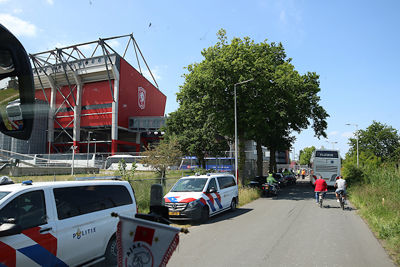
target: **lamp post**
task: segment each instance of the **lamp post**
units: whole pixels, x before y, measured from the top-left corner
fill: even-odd
[[[87,152],[87,168],[88,166],[88,160],[89,156],[90,142],[90,134],[94,133],[90,131],[88,133],[88,137]]]
[[[96,154],[96,139],[93,139],[94,143],[94,154]]]
[[[335,142],[325,141],[332,144],[332,149],[334,149],[334,145],[338,143],[339,142]]]
[[[46,130],[48,137],[48,157],[47,166],[51,165],[50,164],[50,159],[51,147],[50,134],[49,130]]]
[[[236,86],[239,85],[253,81],[253,79],[250,79],[245,81],[237,83],[234,84],[234,103],[235,129],[235,176],[237,184],[238,184],[238,145],[237,126],[237,104],[236,97]]]
[[[357,147],[356,145],[357,149],[357,167],[359,167],[359,143],[358,128],[358,124],[353,124],[347,123],[344,125],[351,126],[355,126],[356,128],[356,133]]]
[[[75,148],[76,150],[78,146],[71,145],[73,146],[71,146],[72,150],[72,160],[71,171],[71,175],[74,176],[74,164],[75,152]]]

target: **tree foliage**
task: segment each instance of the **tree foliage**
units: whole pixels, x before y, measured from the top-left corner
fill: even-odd
[[[142,159],[142,163],[151,166],[161,177],[163,180],[166,176],[166,172],[169,166],[175,166],[179,164],[182,158],[182,154],[179,148],[178,140],[172,137],[168,140],[161,140],[157,146],[150,148],[146,149],[143,153],[144,158]]]
[[[381,123],[376,121],[372,121],[374,122],[364,130],[358,130],[355,138],[350,138],[349,141],[350,149],[345,158],[354,158],[356,154],[357,146],[357,135],[359,139],[359,154],[363,153],[368,156],[365,157],[369,159],[372,155],[380,159],[384,162],[391,161],[396,161],[399,159],[400,145],[400,137],[397,130],[390,126]],[[360,157],[360,163],[361,161],[361,155]]]
[[[221,151],[229,150],[229,147],[226,138],[220,135],[218,130],[212,122],[209,115],[205,112],[206,104],[202,101],[196,102],[188,101],[184,101],[177,111],[171,113],[167,119],[165,130],[166,134],[165,136],[167,141],[171,135],[174,136],[182,149],[182,152],[186,155],[196,156],[199,162],[199,165],[205,168],[205,156],[210,155],[217,156],[221,155]]]
[[[398,165],[400,158],[400,137],[397,130],[392,127],[373,120],[373,123],[364,130],[359,130],[355,133],[355,137],[349,139],[350,148],[343,163],[343,174],[351,183],[368,182],[368,175],[364,175],[372,170],[377,170],[381,169],[383,165]],[[357,167],[357,135],[359,139],[359,167]]]
[[[121,159],[118,163],[118,170],[116,171],[116,175],[123,177],[121,178],[127,181],[130,181],[131,178],[135,178],[134,177],[136,170],[137,167],[136,162],[132,162],[131,168],[129,172],[127,170],[127,164],[125,160],[123,159]]]
[[[239,148],[239,175],[243,181],[244,175],[243,168],[245,160],[244,145],[244,140],[253,140],[268,147],[273,155],[278,149],[289,149],[295,137],[291,136],[292,131],[298,131],[308,128],[311,124],[317,136],[325,136],[327,112],[319,105],[319,76],[315,73],[299,74],[291,63],[291,59],[286,57],[285,51],[281,43],[269,43],[265,41],[256,43],[248,37],[240,38],[234,38],[228,43],[225,30],[221,29],[217,34],[218,40],[216,44],[202,51],[203,60],[199,63],[190,64],[187,68],[188,73],[184,74],[185,81],[176,97],[181,107],[166,121],[169,132],[178,135],[180,144],[184,147],[189,147],[197,153],[215,151],[215,136],[224,136],[233,141],[234,133],[234,92],[235,84],[252,79],[252,81],[236,86]]]
[[[313,146],[309,147],[307,147],[302,150],[301,149],[299,155],[300,161],[300,165],[306,165],[310,164],[310,161],[312,153],[315,151],[315,147]]]

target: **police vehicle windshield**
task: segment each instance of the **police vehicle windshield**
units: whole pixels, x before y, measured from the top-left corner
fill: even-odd
[[[11,192],[0,192],[0,200],[6,196],[6,195],[10,193]]]
[[[207,181],[207,178],[186,178],[188,179],[183,178],[185,179],[180,179],[174,186],[171,190],[171,192],[202,192],[205,185]]]

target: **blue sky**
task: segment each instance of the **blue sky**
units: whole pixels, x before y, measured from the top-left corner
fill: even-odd
[[[16,34],[29,53],[34,53],[78,43],[119,35],[133,33],[163,93],[167,95],[166,114],[177,109],[176,94],[183,83],[184,67],[192,63],[202,61],[201,50],[216,43],[216,31],[222,28],[226,29],[228,38],[249,36],[256,41],[282,42],[288,55],[299,72],[314,71],[320,75],[321,104],[330,115],[328,119],[328,140],[315,138],[311,129],[298,134],[294,146],[296,155],[302,148],[314,145],[339,148],[342,154],[348,151],[348,139],[355,130],[355,126],[345,126],[346,122],[358,125],[363,130],[375,120],[399,129],[400,121],[397,116],[399,97],[400,71],[399,67],[400,57],[400,0],[373,1],[359,0],[347,1],[343,0],[327,1],[317,0],[219,1],[179,1],[175,0],[165,1],[46,0],[0,0],[0,22]],[[123,48],[125,44],[114,42],[115,47]]]

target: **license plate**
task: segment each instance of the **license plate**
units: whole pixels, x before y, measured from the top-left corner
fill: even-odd
[[[169,215],[176,216],[180,215],[180,212],[169,212]]]

